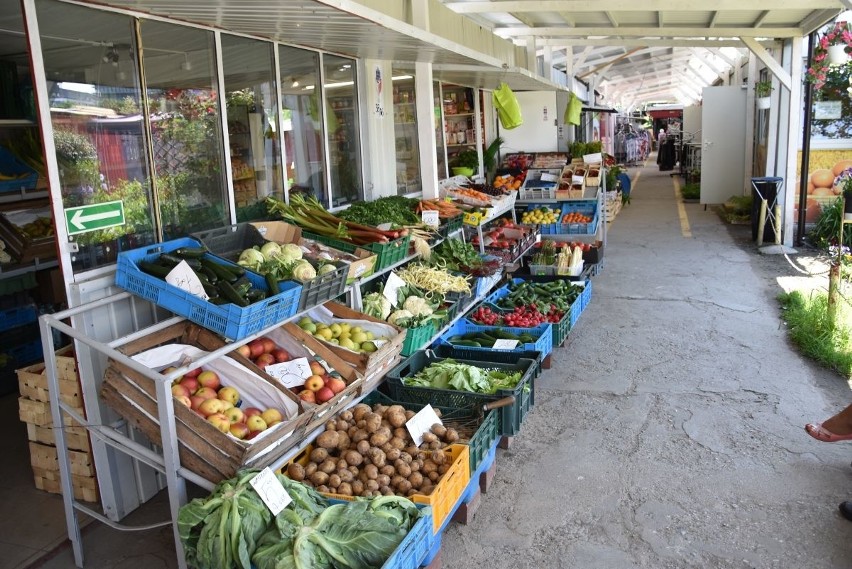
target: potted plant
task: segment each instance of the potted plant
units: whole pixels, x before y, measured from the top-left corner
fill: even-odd
[[[835,23],[831,29],[819,38],[814,46],[811,67],[807,70],[806,79],[814,84],[814,89],[821,89],[825,83],[827,78],[828,67],[832,65],[843,65],[848,63],[850,54],[852,54],[852,32],[847,22],[841,21]]]
[[[757,109],[768,109],[770,106],[770,95],[773,89],[771,81],[759,81],[755,83],[755,94],[757,98]]]
[[[460,175],[470,177],[476,172],[479,166],[479,159],[478,152],[473,149],[465,149],[456,154],[452,159],[450,163],[454,175]]]

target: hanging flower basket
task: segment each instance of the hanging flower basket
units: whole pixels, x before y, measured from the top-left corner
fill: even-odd
[[[825,83],[829,65],[845,65],[849,63],[849,58],[852,53],[852,31],[848,22],[837,22],[831,29],[818,39],[814,47],[811,67],[807,70],[806,79],[814,84],[814,89],[821,89]]]

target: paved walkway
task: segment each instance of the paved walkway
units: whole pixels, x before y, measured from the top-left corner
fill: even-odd
[[[686,568],[852,568],[852,524],[837,515],[837,503],[852,496],[849,445],[818,443],[803,433],[804,422],[826,417],[850,401],[849,387],[842,378],[799,357],[788,341],[775,298],[786,278],[801,277],[783,257],[760,257],[750,239],[750,227],[723,225],[716,214],[695,203],[678,207],[672,178],[650,161],[640,174],[631,201],[611,227],[604,271],[594,279],[593,300],[564,347],[556,351],[553,368],[543,374],[536,387],[536,407],[510,450],[498,452],[496,479],[470,526],[451,525],[444,538],[443,559],[445,568],[681,569]]]

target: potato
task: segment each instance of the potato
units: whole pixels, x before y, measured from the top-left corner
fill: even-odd
[[[318,470],[324,473],[329,474],[337,470],[337,464],[335,460],[331,458],[329,458],[322,462],[318,467]]]
[[[362,471],[366,474],[367,478],[374,480],[378,477],[379,474],[377,465],[372,464],[367,464]]]
[[[407,478],[411,473],[411,469],[408,464],[403,459],[399,459],[394,463],[394,467],[398,475],[402,476]]]
[[[443,438],[446,442],[451,444],[456,442],[460,439],[458,432],[452,428],[448,428]]]
[[[405,413],[405,409],[399,405],[394,405],[389,407],[387,412],[386,412],[385,416],[389,423],[393,427],[402,427],[407,421]]]
[[[336,469],[340,470],[341,469],[345,469],[349,466],[346,460],[342,458],[338,458],[336,462]]]
[[[428,457],[437,465],[442,465],[445,461],[447,457],[444,452],[439,450],[434,450]]]
[[[423,460],[419,458],[417,458],[410,463],[409,466],[412,472],[417,472],[421,470],[423,465]]]
[[[348,469],[353,475],[353,476],[357,476],[359,472],[359,468],[356,466],[349,466]]]
[[[361,454],[366,456],[371,448],[368,440],[361,440],[355,445],[355,449]]]
[[[311,451],[309,459],[313,462],[319,464],[326,460],[328,457],[328,451],[324,448],[315,448]]]
[[[428,448],[432,450],[438,450],[442,448],[444,444],[440,441],[435,441],[428,444]]]
[[[394,495],[394,494],[393,490],[389,487],[384,487],[381,491],[382,495],[389,496]]]
[[[301,465],[294,462],[289,464],[287,471],[288,477],[294,480],[299,481],[303,481],[305,478],[305,468]]]
[[[379,468],[380,474],[381,474],[389,476],[393,476],[395,474],[395,470],[393,466],[388,464],[387,464]]]
[[[341,483],[337,490],[337,494],[343,495],[345,496],[349,496],[353,495],[353,490],[352,486],[348,483]]]
[[[342,482],[351,482],[355,479],[355,475],[347,468],[347,469],[338,470],[337,474]]]
[[[376,481],[379,487],[380,488],[385,486],[389,486],[391,478],[388,475],[384,474],[379,474],[377,478],[376,477]]]
[[[412,456],[416,456],[419,452],[419,451],[418,447],[411,445],[413,446],[409,446],[402,450]]]
[[[389,435],[383,432],[375,432],[370,436],[369,440],[372,446],[380,447],[385,444],[389,442],[390,438]]]
[[[404,481],[407,482],[407,479],[399,475],[397,475],[392,477],[390,486],[395,489],[399,489],[400,484]]]
[[[369,450],[368,455],[372,464],[379,468],[383,467],[386,463],[386,454],[380,449],[374,447]]]
[[[352,494],[357,496],[364,495],[365,488],[364,483],[358,480],[354,480],[351,484],[351,488]]]
[[[352,408],[351,413],[352,417],[356,422],[362,420],[367,413],[371,412],[371,408],[367,405],[363,403],[356,405]]]
[[[409,483],[410,482],[412,487],[418,489],[422,486],[424,479],[422,474],[418,472],[412,472],[408,479]]]
[[[423,434],[422,438],[422,442],[425,443],[430,443],[434,442],[438,440],[436,435],[430,432],[428,432]]]
[[[383,418],[381,423],[380,428],[385,428],[389,430],[393,428],[389,421],[388,422],[387,418]]]
[[[366,430],[362,428],[358,428],[351,437],[351,441],[357,444],[362,441],[370,439],[370,434]]]
[[[451,464],[447,462],[445,462],[445,463],[438,466],[438,473],[441,475],[445,474],[450,468]]]
[[[437,472],[437,464],[430,459],[428,459],[423,462],[421,469],[424,474],[428,474],[432,472]]]
[[[305,468],[305,477],[310,477],[310,475],[317,471],[319,465],[315,462],[310,462]]]
[[[338,473],[334,473],[329,476],[328,482],[328,486],[332,488],[336,488],[341,484],[342,480]]]
[[[440,474],[436,471],[432,471],[428,473],[427,478],[432,482],[437,482],[440,477]]]
[[[407,465],[413,461],[413,456],[405,452],[401,452],[399,461],[400,460],[404,461]]]
[[[353,420],[353,414],[350,410],[346,410],[341,413],[340,412],[339,418],[345,421],[350,422]]]
[[[407,429],[403,427],[395,427],[392,432],[392,437],[400,439],[407,444],[410,442],[409,434]]]
[[[357,426],[352,425],[347,429],[347,433],[350,438],[350,439],[354,438],[355,434],[358,430]]]
[[[413,410],[405,410],[405,414],[406,420],[407,421],[413,418],[416,414]]]
[[[379,489],[379,485],[377,481],[373,479],[371,479],[364,483],[364,489],[370,492],[376,491]]]
[[[324,485],[320,485],[315,489],[319,492],[331,493],[330,489],[328,486]]]
[[[435,423],[430,429],[433,434],[442,439],[445,435],[447,430],[448,429],[439,423]]]
[[[373,412],[380,416],[383,416],[387,409],[387,406],[381,404],[377,404],[373,406]]]
[[[434,486],[428,483],[424,483],[424,485],[420,487],[419,493],[423,495],[427,495],[431,494],[434,490]]]
[[[406,494],[406,497],[410,497],[416,494],[418,494],[418,490],[414,488],[410,488]]]
[[[328,482],[329,476],[326,472],[318,471],[312,474],[310,478],[311,482],[316,486],[324,485]]]
[[[356,426],[357,428],[366,430],[366,420],[364,419],[362,419],[356,422]]]
[[[343,430],[338,430],[337,432],[339,439],[337,446],[337,450],[344,451],[350,448],[351,443],[350,438],[347,432]]]
[[[381,426],[381,416],[374,413],[370,413],[365,416],[365,429],[371,434],[376,432]]]
[[[434,408],[435,413],[440,419],[442,416],[442,411],[438,408]]]
[[[392,448],[388,451],[386,451],[386,456],[387,460],[392,461],[399,459],[401,454],[401,450],[397,448]]]
[[[389,443],[391,447],[396,449],[403,450],[406,446],[407,443],[405,439],[403,439],[396,437],[390,439]]]
[[[328,431],[337,431],[338,429],[336,421],[333,419],[330,420],[325,423],[325,429]]]
[[[397,490],[402,494],[407,495],[408,492],[412,490],[412,485],[407,479],[403,479],[399,484]]]
[[[316,438],[316,443],[319,447],[327,449],[333,449],[337,447],[339,440],[339,436],[337,431],[325,431]]]
[[[344,453],[343,457],[349,465],[354,466],[358,466],[362,464],[364,460],[363,456],[355,450],[349,450]]]

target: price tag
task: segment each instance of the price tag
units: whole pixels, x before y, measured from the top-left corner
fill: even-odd
[[[424,224],[434,227],[438,227],[440,224],[439,215],[439,211],[429,210],[423,210],[421,213],[421,218]]]
[[[382,340],[378,339],[372,341],[378,350],[379,349],[383,346],[389,342],[389,340]]]
[[[165,278],[166,282],[205,300],[210,299],[204,290],[202,283],[194,272],[185,261],[182,261],[172,269]]]
[[[395,308],[398,304],[398,290],[407,284],[395,272],[391,272],[388,277],[388,279],[383,290],[383,294]]]
[[[428,404],[406,423],[406,427],[413,440],[415,445],[418,446],[423,442],[423,435],[431,430],[432,426],[436,424],[442,424],[441,420],[437,415],[431,405]]]
[[[540,179],[543,181],[551,182],[555,182],[558,181],[558,177],[555,175],[548,173],[542,173]]]
[[[518,340],[497,339],[491,348],[500,350],[498,349],[510,350],[516,348],[518,344]]]
[[[384,223],[376,226],[378,230],[387,231],[391,230],[392,226],[392,223]]]
[[[303,357],[286,362],[277,363],[265,367],[264,371],[281,382],[286,388],[298,387],[304,385],[306,379],[313,374],[307,358]]]
[[[355,278],[359,277],[366,272],[368,267],[367,264],[360,264],[355,267],[354,276]]]
[[[251,485],[269,509],[273,516],[277,516],[292,500],[292,499],[270,468],[266,467],[250,480]]]

